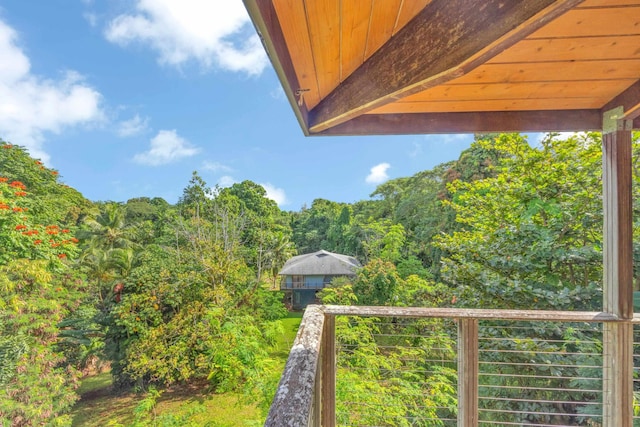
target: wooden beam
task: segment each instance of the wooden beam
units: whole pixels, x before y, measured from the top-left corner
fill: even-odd
[[[300,96],[297,91],[301,89],[295,71],[275,9],[271,0],[243,0],[244,4],[252,19],[253,23],[279,79],[284,91],[305,136],[309,136],[308,129],[308,112],[304,103],[298,101]]]
[[[477,427],[479,419],[478,417],[479,359],[478,336],[478,319],[460,319],[458,322],[458,353],[457,357],[458,365],[458,418],[457,423],[458,427]]]
[[[321,378],[322,388],[322,402],[321,406],[322,410],[321,423],[323,427],[336,427],[336,339],[335,316],[326,314],[323,332],[322,353],[322,374]]]
[[[604,106],[601,111],[603,115],[608,111],[612,110],[618,107],[622,107],[624,111],[624,115],[619,119],[634,120],[640,118],[640,80],[638,80],[628,88],[613,99]],[[632,128],[637,128],[635,121]]]
[[[633,358],[633,323],[605,323],[603,329],[603,427],[633,427],[633,379],[634,375]]]
[[[444,308],[410,307],[362,306],[325,305],[322,309],[326,315],[331,315],[387,317],[416,318],[477,319],[505,320],[514,321],[539,321],[562,322],[622,322],[620,318],[609,313],[597,312],[564,311],[548,310],[523,310],[489,309]],[[634,318],[633,323],[640,323],[640,318]]]
[[[632,155],[631,120],[624,120],[625,112],[623,106],[605,112],[603,119],[603,202],[604,217],[603,254],[604,271],[603,310],[622,319],[628,319],[629,323],[604,324],[603,332],[603,427],[633,427],[633,325],[630,321],[633,317],[633,231],[632,214],[633,210],[632,185]],[[616,98],[620,100],[626,96]]]
[[[602,117],[599,110],[561,110],[553,111],[482,112],[434,113],[376,114],[365,114],[346,122],[318,133],[311,133],[311,136],[316,135],[385,135],[410,134],[478,133],[507,132],[596,131],[602,130]]]
[[[480,7],[469,7],[468,0],[433,0],[422,11],[311,111],[309,118],[309,131],[316,133],[337,125],[387,103],[418,92],[461,76],[487,61],[581,2],[583,0],[529,0],[525,2],[497,0],[485,0]]]
[[[631,319],[633,315],[633,230],[632,215],[633,209],[632,186],[632,143],[630,121],[617,119],[624,116],[623,108],[618,108],[606,113],[603,129],[603,194],[604,226],[603,235],[604,293],[603,310],[624,319]]]

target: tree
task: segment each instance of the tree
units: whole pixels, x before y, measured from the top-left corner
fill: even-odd
[[[502,135],[494,141],[482,141],[502,153],[496,176],[468,183],[457,181],[451,184],[452,201],[448,204],[455,210],[460,230],[438,238],[438,246],[446,252],[443,274],[446,281],[460,290],[461,303],[487,307],[555,309],[597,309],[592,302],[599,299],[587,297],[598,291],[601,274],[601,255],[600,251],[602,214],[601,200],[593,195],[601,192],[600,176],[601,161],[599,135],[589,134],[562,140],[551,136],[543,141],[540,149],[530,147],[524,138],[517,135]]]
[[[268,254],[269,263],[273,280],[272,287],[276,289],[276,281],[279,271],[288,259],[297,254],[296,253],[294,245],[289,239],[289,237],[282,232],[276,232],[272,238]]]
[[[3,142],[0,148],[0,161],[3,171],[11,172],[12,176],[0,176],[0,423],[4,425],[26,426],[37,425],[70,425],[69,409],[78,396],[74,393],[79,374],[68,361],[61,345],[62,323],[85,299],[82,279],[69,268],[69,263],[78,255],[77,240],[72,231],[74,223],[65,223],[67,206],[55,203],[38,193],[60,185],[55,180],[55,174],[28,157],[23,149]],[[35,192],[23,182],[24,178],[37,187]],[[40,222],[49,211],[52,222]]]
[[[444,252],[443,279],[456,291],[459,305],[467,307],[490,307],[510,309],[597,310],[601,308],[602,245],[601,165],[600,134],[582,134],[563,139],[550,134],[535,148],[519,135],[502,135],[478,142],[500,155],[491,176],[470,182],[454,181],[449,186],[451,197],[448,203],[455,212],[459,229],[437,238],[437,244]],[[549,390],[553,390],[553,399],[562,402],[561,413],[588,414],[598,408],[577,403],[598,399],[587,390],[580,396],[566,392],[586,377],[584,368],[566,365],[564,353],[584,354],[576,365],[595,365],[593,354],[601,350],[601,331],[587,327],[560,329],[554,324],[537,323],[535,329],[523,324],[491,322],[485,330],[487,362],[498,361],[501,365],[487,363],[486,374],[493,372],[507,375],[486,375],[490,384],[497,387],[486,392],[492,395],[500,393],[501,399],[485,401],[489,421],[556,424],[568,422],[564,415],[544,415],[555,411],[545,402],[552,399]],[[504,390],[518,389],[517,398],[528,400],[528,414],[519,414],[518,406]],[[507,335],[511,340],[498,339]]]

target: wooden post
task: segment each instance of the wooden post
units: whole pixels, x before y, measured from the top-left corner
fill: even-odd
[[[632,190],[631,127],[631,121],[620,120],[624,113],[622,107],[605,112],[603,123],[603,204],[604,215],[603,248],[604,275],[603,286],[603,311],[614,315],[623,320],[633,319],[633,268]],[[633,324],[624,321],[603,324],[603,427],[632,427],[633,420]]]
[[[478,427],[478,319],[469,318],[471,319],[459,319],[458,326],[458,427]]]
[[[321,418],[323,427],[335,427],[336,423],[336,414],[335,410],[336,402],[336,368],[335,319],[334,315],[325,314],[325,319],[323,333],[323,344],[321,357],[322,363],[322,414]]]

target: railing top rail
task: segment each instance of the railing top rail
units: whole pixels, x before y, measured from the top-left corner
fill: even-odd
[[[321,343],[325,317],[322,307],[310,305],[306,309],[288,358],[275,396],[264,426],[281,427],[289,426],[293,427],[306,426],[309,420],[314,394],[315,379]]]
[[[525,321],[585,322],[625,322],[640,323],[640,316],[636,314],[632,320],[624,320],[613,314],[602,312],[535,310],[476,309],[454,308],[399,307],[369,306],[349,306],[328,305],[322,306],[322,310],[329,315],[367,316],[382,317],[436,318],[448,318],[459,319],[472,318],[494,320]]]

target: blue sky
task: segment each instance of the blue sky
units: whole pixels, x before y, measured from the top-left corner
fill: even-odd
[[[63,182],[81,191],[88,199],[123,201],[138,196],[161,197],[174,204],[196,169],[209,185],[227,186],[248,179],[262,185],[283,210],[298,210],[318,197],[346,203],[366,199],[384,180],[407,176],[453,159],[472,142],[472,135],[431,135],[368,137],[304,137],[240,0],[204,2],[200,0],[45,0],[7,0],[0,2],[0,138],[28,148],[32,155],[60,171]]]

